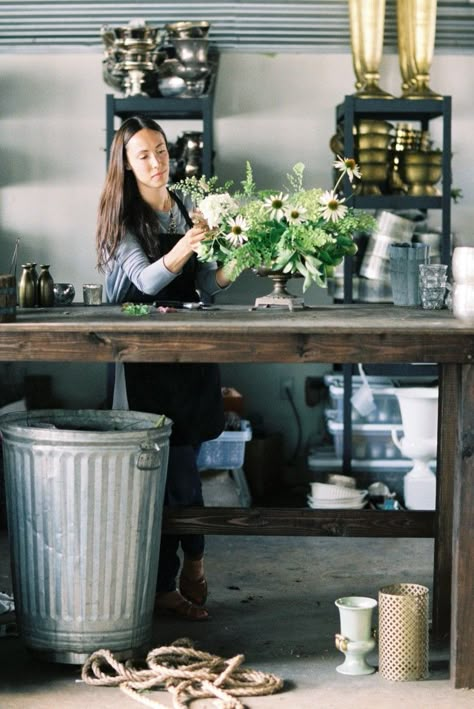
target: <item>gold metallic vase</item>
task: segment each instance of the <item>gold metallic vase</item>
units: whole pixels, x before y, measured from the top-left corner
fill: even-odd
[[[402,97],[412,99],[442,99],[442,96],[436,93],[429,87],[430,73],[434,50],[436,25],[437,0],[397,0],[397,22],[399,61],[402,80]]]
[[[349,4],[350,29],[353,64],[356,81],[355,86],[357,90],[354,95],[360,98],[393,98],[393,96],[379,87],[379,70],[382,57],[384,28],[385,0],[348,0]]]

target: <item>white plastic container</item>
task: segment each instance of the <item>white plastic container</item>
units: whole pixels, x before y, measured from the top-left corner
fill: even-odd
[[[401,457],[401,454],[395,445],[392,439],[392,429],[401,433],[403,430],[401,424],[354,424],[352,427],[352,457],[355,459],[396,459]],[[327,422],[328,431],[333,437],[336,457],[342,457],[343,453],[343,439],[344,423],[329,418]],[[325,412],[330,415],[332,412]]]
[[[197,461],[198,470],[213,469],[234,469],[242,467],[245,453],[245,443],[252,439],[252,429],[249,421],[245,420],[241,420],[241,431],[225,431],[218,437],[203,443],[200,450]]]
[[[351,420],[356,423],[400,424],[401,420],[400,408],[395,394],[392,380],[384,377],[367,377],[375,403],[376,408],[364,417],[352,406]],[[329,389],[330,405],[334,413],[332,418],[338,422],[343,423],[344,389],[342,376],[325,375],[324,380]],[[353,393],[361,387],[362,383],[361,377],[355,375],[352,379],[352,389]]]

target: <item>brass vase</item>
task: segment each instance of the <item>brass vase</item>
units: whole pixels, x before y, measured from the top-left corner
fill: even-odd
[[[385,0],[348,0],[353,64],[356,81],[355,86],[357,90],[354,95],[360,98],[383,98],[392,99],[392,95],[380,88],[379,83],[379,69],[382,57],[384,28]]]
[[[301,274],[297,273],[285,273],[281,270],[275,270],[265,267],[260,267],[254,270],[258,276],[269,278],[272,282],[273,288],[272,292],[262,297],[256,298],[254,308],[262,308],[280,307],[287,308],[291,311],[295,309],[299,309],[304,307],[304,299],[300,296],[296,296],[289,293],[286,287],[288,281],[293,278],[301,278]]]
[[[442,96],[436,93],[429,87],[430,71],[434,51],[436,24],[437,0],[397,0],[397,19],[399,62],[402,79],[402,97],[412,99],[442,99]]]

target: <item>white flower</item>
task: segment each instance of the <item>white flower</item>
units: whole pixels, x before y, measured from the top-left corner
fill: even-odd
[[[306,208],[301,207],[297,206],[289,206],[284,209],[284,213],[287,220],[289,224],[294,224],[294,225],[303,223],[305,220],[305,213],[307,212]]]
[[[332,189],[331,191],[325,191],[320,199],[320,204],[322,208],[322,216],[325,220],[335,222],[344,217],[348,209],[348,207],[342,203],[346,200],[343,198],[338,198]]]
[[[249,239],[246,233],[249,229],[249,225],[243,216],[238,215],[235,219],[231,217],[228,221],[228,224],[231,230],[227,233],[225,238],[234,246],[239,246]]]
[[[285,203],[288,199],[288,195],[284,195],[282,192],[278,195],[273,195],[264,199],[264,206],[270,214],[270,218],[279,221],[283,220],[284,214]]]
[[[238,209],[238,205],[234,199],[227,193],[211,194],[204,198],[199,204],[198,208],[211,229],[218,227],[222,220],[230,214],[235,213]]]
[[[338,155],[336,160],[333,164],[336,169],[340,170],[343,175],[347,174],[351,184],[354,178],[360,179],[361,175],[360,169],[353,158],[344,158]]]

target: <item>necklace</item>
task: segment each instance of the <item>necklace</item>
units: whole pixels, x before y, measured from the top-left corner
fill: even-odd
[[[170,218],[168,228],[169,233],[174,234],[178,233],[177,232],[177,226],[175,218],[171,207],[170,216]]]
[[[166,205],[166,210],[169,211],[169,222],[168,229],[169,233],[173,234],[177,234],[177,226],[175,216],[173,212],[173,201],[168,190],[167,194],[168,198]]]
[[[169,192],[167,192],[167,197],[164,204],[162,209],[158,210],[158,213],[164,225],[168,222],[164,230],[168,233],[173,234],[177,234],[177,225],[175,216],[173,211],[174,203],[171,196]]]

